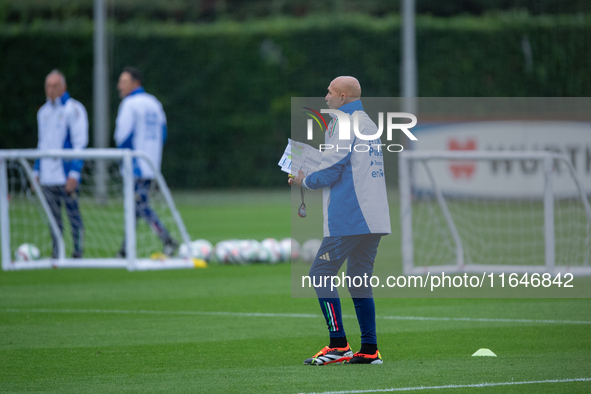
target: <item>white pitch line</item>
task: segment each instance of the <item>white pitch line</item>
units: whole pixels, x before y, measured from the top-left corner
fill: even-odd
[[[244,317],[281,317],[304,318],[318,318],[323,316],[322,315],[308,314],[267,313],[245,312],[202,311],[168,311],[146,310],[113,310],[91,309],[16,309],[8,308],[3,310],[4,312],[25,313],[57,313],[74,314],[78,313],[83,314],[137,314],[160,315],[200,315],[221,316]]]
[[[428,390],[446,389],[467,388],[477,388],[488,387],[503,386],[520,385],[533,384],[556,383],[585,382],[591,381],[591,378],[579,378],[575,379],[561,379],[551,380],[531,381],[509,382],[489,383],[485,383],[462,385],[427,386],[423,386],[399,388],[378,389],[370,390],[333,391],[318,393],[317,392],[304,394],[348,394],[371,393],[394,392]]]
[[[525,323],[555,324],[591,324],[591,321],[555,320],[531,319],[515,319],[493,318],[465,318],[459,317],[455,318],[451,317],[424,317],[402,316],[386,316],[378,317],[376,318],[395,320],[412,320],[435,321],[458,321],[481,322],[492,322]]]
[[[241,312],[207,311],[169,311],[147,310],[113,310],[91,309],[25,309],[5,308],[0,311],[11,313],[54,313],[77,314],[135,314],[158,315],[199,315],[245,317],[270,317],[274,318],[278,317],[293,318],[321,318],[324,316],[317,314],[273,313]],[[487,318],[442,317],[400,316],[376,316],[377,319],[392,320],[431,321],[473,322],[513,323],[536,324],[572,324],[591,325],[591,321],[553,320],[519,319]],[[353,315],[343,315],[343,318],[357,318]]]

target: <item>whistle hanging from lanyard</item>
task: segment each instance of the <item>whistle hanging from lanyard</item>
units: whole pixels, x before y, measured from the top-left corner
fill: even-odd
[[[302,186],[301,188],[301,198],[302,202],[298,210],[298,215],[303,218],[307,217],[306,216],[306,207],[304,201],[305,190]]]

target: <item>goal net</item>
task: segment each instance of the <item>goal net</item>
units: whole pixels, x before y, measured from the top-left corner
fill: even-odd
[[[591,211],[585,190],[568,156],[547,152],[519,151],[504,152],[468,151],[405,151],[399,155],[399,183],[401,198],[401,216],[403,269],[405,274],[420,274],[430,272],[550,272],[568,272],[591,275],[590,255],[591,251]]]
[[[133,175],[133,161],[144,160],[154,169],[153,165],[147,157],[140,152],[117,149],[87,149],[82,151],[63,150],[49,151],[27,150],[0,150],[0,217],[2,266],[4,270],[58,267],[121,267],[131,270],[142,269],[189,268],[194,266],[192,259],[167,256],[162,252],[173,254],[181,243],[189,244],[189,237],[162,175],[157,170],[155,179],[141,184]],[[39,184],[33,172],[34,161],[43,158],[70,160],[83,159],[84,165],[76,195],[81,221],[63,198],[56,198]],[[39,251],[39,256],[30,256],[17,253],[19,246],[27,244]],[[59,223],[54,212],[57,203],[62,206],[56,208],[60,213],[63,231],[59,230]],[[83,252],[82,258],[73,258],[76,250],[74,241]],[[168,249],[163,249],[168,240]]]

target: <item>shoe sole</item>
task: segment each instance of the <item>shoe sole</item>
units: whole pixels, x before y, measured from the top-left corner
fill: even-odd
[[[323,365],[334,364],[334,363],[339,364],[344,363],[350,360],[353,357],[343,357],[339,359],[321,364],[317,364],[319,365]]]
[[[383,364],[383,360],[379,359],[377,359],[368,363],[366,362],[363,363],[359,362],[350,363],[352,362],[345,362],[348,364],[357,364],[362,365],[375,364],[373,365]]]
[[[339,359],[323,363],[304,363],[304,365],[319,366],[333,364],[341,364],[346,363],[353,357],[344,357]]]
[[[302,363],[305,365],[316,365],[316,366],[332,364],[336,363],[338,364],[345,363],[352,359],[352,356],[343,356],[341,358],[323,363]]]

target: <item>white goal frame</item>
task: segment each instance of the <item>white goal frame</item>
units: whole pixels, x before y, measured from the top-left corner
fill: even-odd
[[[162,175],[147,155],[142,152],[125,149],[95,149],[89,148],[82,150],[47,150],[43,151],[30,149],[18,150],[0,150],[0,237],[2,270],[9,270],[53,268],[125,268],[131,271],[140,270],[194,268],[195,264],[191,258],[170,258],[159,260],[136,258],[136,228],[133,162],[133,158],[140,158],[146,162],[155,174],[155,181],[161,193],[185,244],[190,245],[190,238],[180,215],[177,210],[169,189]],[[35,160],[40,158],[85,159],[113,159],[122,161],[123,196],[126,258],[87,258],[77,259],[65,257],[65,245],[63,237],[54,219],[43,193],[35,193],[49,222],[51,231],[57,238],[58,255],[57,259],[44,258],[39,260],[23,262],[12,261],[10,231],[8,174],[7,160],[19,161],[25,170],[27,179],[36,190],[41,190],[27,159]]]
[[[563,154],[545,151],[404,151],[399,153],[399,181],[403,271],[404,275],[421,275],[429,273],[457,273],[508,272],[521,274],[526,273],[549,273],[553,274],[569,272],[580,275],[591,275],[591,266],[556,266],[555,261],[554,196],[553,166],[556,161],[566,165],[575,184],[587,217],[587,223],[591,224],[591,210],[586,193],[568,156]],[[426,163],[433,160],[535,160],[543,163],[544,177],[543,207],[544,211],[544,252],[545,260],[543,265],[505,265],[465,264],[462,241],[442,192],[432,173]],[[451,234],[455,248],[456,264],[452,265],[415,266],[414,256],[412,212],[412,167],[411,162],[422,163],[433,188],[433,192],[444,217]]]

